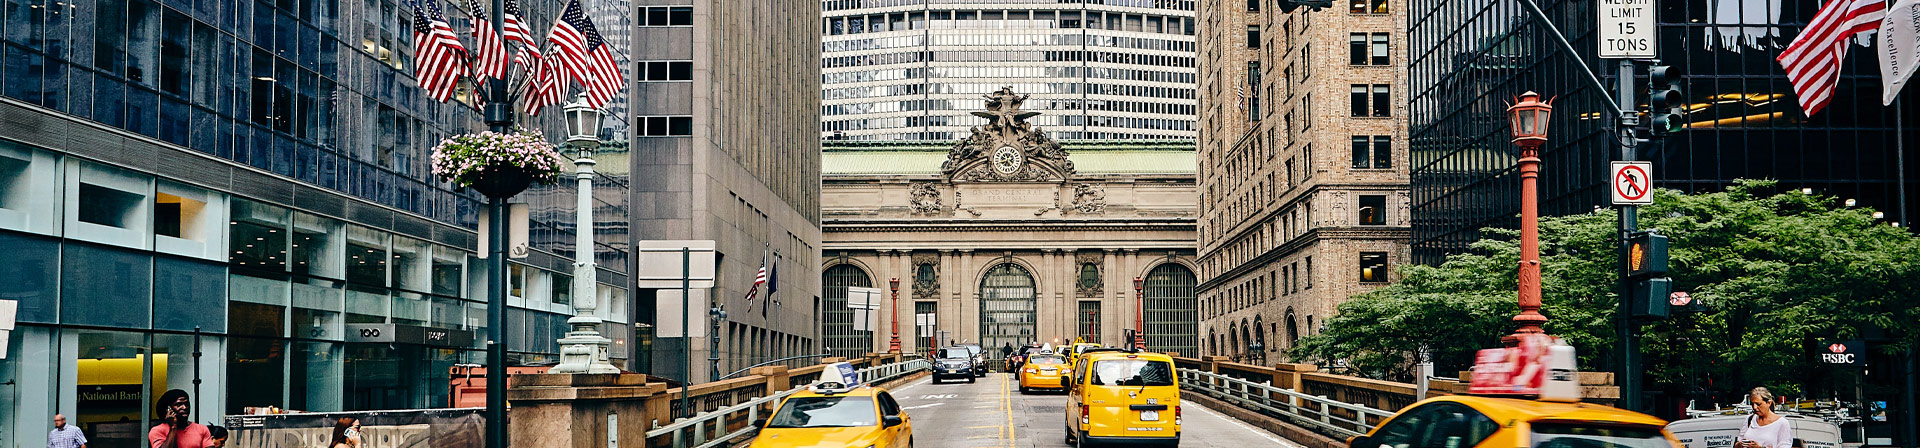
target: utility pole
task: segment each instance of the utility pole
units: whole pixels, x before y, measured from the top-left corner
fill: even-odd
[[[1626,273],[1630,270],[1628,238],[1637,230],[1637,205],[1621,205],[1619,209],[1619,230],[1618,247],[1620,300],[1616,316],[1617,344],[1621,366],[1616,381],[1621,393],[1619,404],[1622,409],[1642,411],[1640,356],[1635,339],[1634,323],[1630,306],[1633,295],[1633,282]],[[1619,149],[1618,161],[1637,161],[1636,149],[1637,141],[1631,130],[1640,123],[1634,100],[1634,62],[1628,59],[1618,60],[1617,91],[1617,106],[1620,111],[1617,126]]]

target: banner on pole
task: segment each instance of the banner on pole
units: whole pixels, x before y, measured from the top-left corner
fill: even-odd
[[[1877,48],[1880,58],[1880,67],[1883,83],[1883,105],[1891,105],[1904,85],[1911,77],[1920,61],[1920,0],[1897,0],[1887,12],[1880,26],[1878,37],[1881,41]]]

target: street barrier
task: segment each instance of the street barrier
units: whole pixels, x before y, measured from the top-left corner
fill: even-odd
[[[758,432],[758,428],[752,424],[764,412],[771,412],[773,407],[782,399],[808,387],[812,381],[794,381],[798,386],[791,389],[752,399],[709,412],[705,412],[647,431],[646,436],[649,446],[670,446],[674,448],[707,448],[727,445],[736,439]],[[910,359],[904,361],[863,368],[859,370],[860,379],[869,384],[879,384],[931,369],[931,363],[923,359]]]
[[[1263,413],[1338,439],[1366,433],[1379,423],[1395,413],[1391,411],[1337,401],[1328,397],[1304,394],[1290,389],[1273,386],[1270,382],[1256,382],[1194,369],[1180,368],[1181,386],[1234,405]]]

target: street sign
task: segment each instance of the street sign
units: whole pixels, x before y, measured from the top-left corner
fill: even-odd
[[[1610,190],[1613,205],[1644,205],[1653,203],[1651,192],[1651,162],[1612,162],[1610,172],[1611,186]]]
[[[1675,307],[1683,307],[1688,305],[1693,301],[1687,292],[1673,292],[1670,296],[1669,304]]]
[[[1833,341],[1817,350],[1820,362],[1824,364],[1860,366],[1865,366],[1865,342],[1861,340],[1848,340],[1846,341]]]
[[[707,336],[707,317],[701,315],[710,303],[708,297],[709,289],[691,289],[687,291],[692,298],[690,303],[683,303],[681,290],[676,287],[672,289],[662,289],[655,291],[656,319],[654,325],[656,338],[676,338],[685,337],[702,338]],[[681,325],[685,320],[687,328],[683,330]]]
[[[1599,57],[1611,59],[1652,59],[1657,57],[1656,35],[1657,31],[1654,19],[1655,9],[1654,0],[1599,0],[1597,6]]]
[[[635,280],[638,288],[679,290],[684,285],[691,289],[708,289],[714,287],[717,260],[714,240],[642,240],[636,249],[638,257],[638,272]]]

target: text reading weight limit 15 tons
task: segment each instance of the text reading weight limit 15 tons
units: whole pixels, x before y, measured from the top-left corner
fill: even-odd
[[[1598,3],[1599,54],[1600,58],[1641,59],[1648,59],[1656,57],[1656,30],[1654,22],[1654,0],[1603,0]]]

